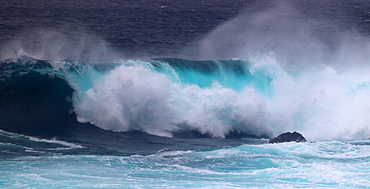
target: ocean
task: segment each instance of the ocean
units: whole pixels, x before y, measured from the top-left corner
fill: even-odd
[[[7,0],[0,2],[0,188],[368,188],[370,184],[370,75],[370,2],[358,0],[352,1],[316,0],[310,1],[212,0],[132,0],[41,1]],[[300,132],[308,142],[267,143],[270,139],[284,132]]]

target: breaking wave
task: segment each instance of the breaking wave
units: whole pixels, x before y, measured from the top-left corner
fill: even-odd
[[[209,136],[222,138],[231,133],[244,133],[258,137],[270,137],[286,131],[296,130],[301,132],[311,140],[347,139],[362,139],[369,136],[368,121],[368,110],[370,106],[366,99],[370,96],[369,86],[370,78],[364,74],[338,73],[329,66],[322,66],[318,72],[288,72],[281,68],[272,54],[258,60],[241,60],[199,61],[171,58],[123,61],[112,63],[88,63],[72,61],[41,60],[23,57],[1,61],[2,129],[14,131],[16,127],[25,128],[33,122],[38,127],[33,129],[43,130],[52,129],[55,134],[59,132],[68,132],[68,123],[74,122],[77,116],[78,122],[89,123],[106,130],[123,132],[128,131],[140,131],[155,135],[172,137],[176,132],[195,131]],[[26,99],[28,104],[23,112],[13,113],[19,109]]]

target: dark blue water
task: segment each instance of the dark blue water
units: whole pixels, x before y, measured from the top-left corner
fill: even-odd
[[[1,188],[208,188],[284,188],[289,187],[312,188],[366,188],[369,184],[369,96],[370,92],[369,41],[370,5],[367,1],[247,1],[240,0],[223,1],[90,1],[0,1],[0,184]],[[299,131],[310,142],[302,143],[267,144],[268,139],[287,131]]]

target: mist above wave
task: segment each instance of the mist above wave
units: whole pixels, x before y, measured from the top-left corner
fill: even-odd
[[[119,53],[111,47],[106,41],[91,33],[87,32],[80,28],[68,27],[61,27],[58,29],[32,29],[26,32],[21,33],[17,38],[3,45],[0,54],[0,60],[11,59],[16,59],[23,56],[26,56],[42,60],[69,60],[91,62],[112,62],[122,58],[122,53]]]
[[[284,70],[291,71],[315,71],[322,68],[322,65],[329,66],[339,72],[360,71],[364,68],[369,69],[368,62],[370,58],[370,41],[368,36],[362,32],[358,32],[356,28],[362,27],[366,22],[360,24],[356,21],[350,22],[353,18],[352,12],[357,10],[353,8],[359,6],[354,2],[340,2],[337,4],[333,1],[311,2],[311,3],[300,1],[295,2],[287,1],[271,1],[270,4],[260,11],[247,11],[230,20],[219,26],[211,32],[200,42],[199,49],[200,53],[199,57],[203,59],[227,59],[237,57],[253,61],[273,54],[278,63]],[[359,15],[357,20],[362,20]],[[334,6],[332,9],[326,6]],[[312,6],[312,10],[307,8]]]

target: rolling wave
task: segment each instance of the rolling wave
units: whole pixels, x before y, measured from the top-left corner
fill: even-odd
[[[52,137],[70,133],[91,124],[105,130],[122,132],[138,131],[160,136],[175,137],[182,133],[198,133],[202,136],[222,138],[240,134],[251,137],[270,137],[284,131],[295,130],[302,132],[312,140],[341,139],[362,139],[368,137],[370,132],[367,126],[366,110],[369,106],[366,102],[369,90],[369,78],[365,75],[353,75],[349,73],[338,73],[329,66],[323,66],[316,72],[288,72],[282,69],[272,55],[255,61],[234,59],[230,60],[209,61],[167,58],[143,60],[128,60],[112,63],[88,63],[69,60],[39,60],[24,56],[17,59],[4,60],[0,64],[1,99],[0,120],[1,129],[14,132]]]

